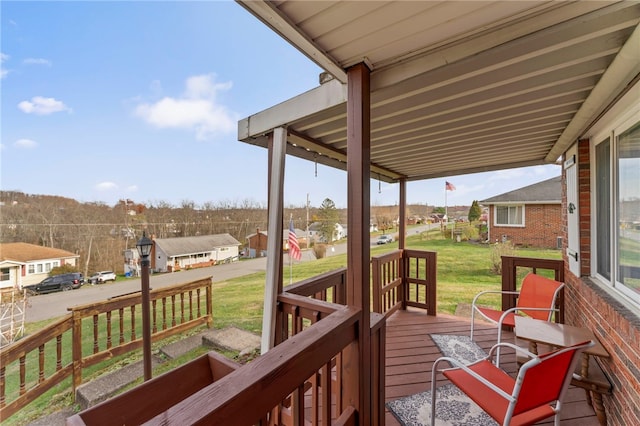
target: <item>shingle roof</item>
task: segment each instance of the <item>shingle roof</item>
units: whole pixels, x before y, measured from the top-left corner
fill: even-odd
[[[229,233],[210,235],[201,236],[158,239],[154,239],[155,244],[159,247],[169,256],[173,256],[200,253],[210,251],[216,247],[239,246],[242,244],[234,238]]]
[[[557,204],[561,203],[561,175],[547,180],[505,193],[483,200],[479,201],[480,204],[493,204],[513,202],[532,204]]]
[[[11,260],[21,262],[26,262],[49,259],[74,258],[79,258],[79,255],[73,253],[65,250],[47,247],[21,242],[17,242],[15,243],[4,243],[0,244],[0,260]]]

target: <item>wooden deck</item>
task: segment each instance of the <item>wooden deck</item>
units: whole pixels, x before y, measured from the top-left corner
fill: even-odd
[[[430,338],[430,334],[451,334],[468,335],[470,331],[470,322],[468,318],[439,314],[435,317],[426,315],[423,311],[409,310],[396,312],[387,320],[386,343],[386,378],[385,397],[386,401],[428,390],[431,384],[431,370],[433,362],[441,355],[438,348]],[[572,387],[565,398],[562,416],[562,426],[600,426],[593,409],[587,402],[584,390]],[[474,339],[483,349],[488,350],[496,341],[496,329],[490,325],[480,326],[475,333]],[[511,373],[517,371],[514,353],[503,352],[501,365]],[[390,412],[385,410],[386,426],[396,426],[400,424]],[[513,333],[503,333],[503,341],[513,342]],[[552,425],[554,420],[550,419],[539,424]]]

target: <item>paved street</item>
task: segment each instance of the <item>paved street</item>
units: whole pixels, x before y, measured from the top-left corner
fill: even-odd
[[[132,292],[139,291],[141,287],[140,278],[133,278],[122,281],[98,285],[90,285],[86,284],[78,290],[39,295],[29,298],[29,305],[26,311],[26,322],[34,322],[61,316],[68,312],[67,308],[87,304]],[[164,287],[183,282],[188,282],[203,278],[212,277],[214,282],[223,281],[240,276],[266,271],[267,258],[263,257],[210,267],[182,271],[177,273],[158,274],[150,276],[150,285],[152,289]],[[333,246],[327,250],[327,257],[346,253],[347,243],[341,243]],[[311,250],[303,250],[302,255],[302,262],[316,259]],[[411,235],[427,229],[428,225],[420,227],[413,227],[407,232]],[[371,238],[371,245],[376,246],[377,236]],[[392,235],[397,241],[397,233],[388,233]],[[284,260],[288,266],[288,258],[285,253]]]
[[[26,310],[26,322],[34,322],[61,316],[68,312],[67,308],[87,304],[132,292],[139,291],[141,287],[140,278],[133,278],[122,281],[97,285],[86,284],[77,290],[38,295],[29,298],[29,305]],[[155,274],[150,276],[150,288],[160,288],[183,282],[188,282],[203,278],[213,277],[214,282],[223,281],[240,276],[252,274],[258,272],[264,272],[266,268],[267,258],[263,257],[209,267],[182,271],[177,273]],[[339,254],[346,252],[346,244],[337,244],[334,251],[327,251],[328,256]],[[304,250],[302,261],[313,260],[314,256],[310,250]],[[283,260],[289,264],[286,253]]]

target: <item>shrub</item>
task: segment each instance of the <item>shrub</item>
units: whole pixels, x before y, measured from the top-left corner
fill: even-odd
[[[326,248],[327,250],[326,244],[321,244],[317,243],[319,244],[314,244],[313,249],[316,259],[321,259],[325,257],[326,257]]]
[[[76,266],[65,264],[66,265],[59,266],[52,268],[49,274],[51,276],[53,276],[68,273],[79,272],[79,271]]]
[[[503,242],[497,242],[491,246],[491,263],[493,272],[499,275],[502,273],[502,263],[501,256],[514,256],[516,253],[516,248],[514,244],[510,241]]]

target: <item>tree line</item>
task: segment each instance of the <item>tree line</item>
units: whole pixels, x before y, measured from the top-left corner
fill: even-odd
[[[228,233],[244,245],[247,236],[260,230],[267,230],[268,206],[252,200],[208,202],[200,205],[186,199],[177,206],[165,201],[141,203],[125,198],[112,206],[99,202],[83,202],[60,196],[26,194],[18,191],[0,191],[0,243],[22,242],[67,250],[80,256],[79,271],[86,274],[98,270],[123,271],[123,250],[134,248],[143,231],[150,237],[165,238],[220,234]],[[293,219],[295,228],[304,230],[310,223],[320,222],[323,233],[331,233],[336,222],[347,223],[347,210],[337,208],[331,199],[325,198],[320,206],[289,206],[284,208],[285,230],[288,226],[288,217]],[[371,206],[372,221],[383,231],[390,228],[397,219],[399,210],[397,206]],[[408,206],[408,214],[428,215],[428,206]]]

